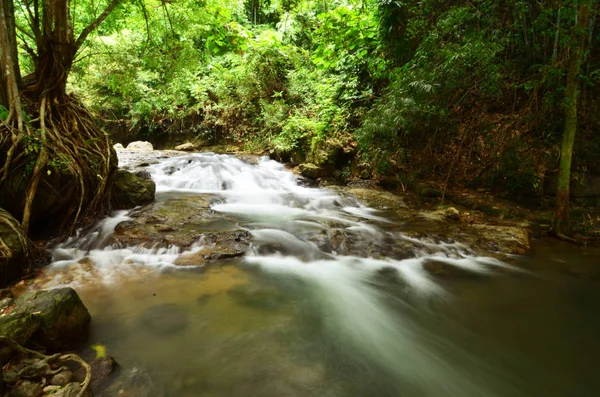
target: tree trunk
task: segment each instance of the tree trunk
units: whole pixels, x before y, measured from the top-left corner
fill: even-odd
[[[0,37],[2,77],[1,82],[3,92],[1,97],[3,105],[9,110],[7,123],[16,120],[18,129],[22,130],[22,125],[21,104],[18,89],[18,83],[20,79],[16,44],[15,31],[14,9],[12,0],[2,0],[0,10]]]
[[[564,102],[565,110],[565,120],[559,170],[558,185],[555,212],[551,230],[552,233],[559,236],[569,232],[570,227],[569,208],[570,184],[570,178],[573,148],[577,125],[577,105],[579,78],[581,63],[584,47],[590,10],[589,3],[590,0],[584,0],[580,6],[578,12],[578,20],[573,35],[573,40],[571,48],[571,54],[568,61],[567,80]]]

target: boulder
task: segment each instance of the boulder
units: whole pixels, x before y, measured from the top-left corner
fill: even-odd
[[[233,231],[235,232],[207,233],[204,237],[203,242],[206,246],[198,251],[193,253],[183,254],[175,261],[175,265],[182,266],[200,266],[213,261],[235,258],[245,254],[251,241],[251,234],[245,231]]]
[[[10,337],[22,345],[31,344],[51,349],[63,348],[81,340],[87,336],[87,327],[91,318],[89,313],[76,292],[71,288],[63,288],[46,291],[39,291],[26,294],[15,300],[14,306],[10,312],[0,317],[0,334]]]
[[[315,179],[319,178],[325,175],[323,168],[312,163],[303,163],[298,166],[298,170],[301,175],[308,178]]]
[[[121,143],[117,143],[113,145],[113,148],[116,150],[123,150],[124,148],[124,147]]]
[[[19,279],[22,276],[31,268],[32,264],[31,245],[30,241],[21,227],[19,222],[8,212],[0,208],[0,286],[4,286]]]
[[[194,144],[189,142],[182,144],[175,147],[174,149],[178,151],[194,151],[196,148]]]
[[[454,207],[450,207],[446,209],[444,213],[445,217],[452,220],[460,220],[461,216],[460,212],[455,208]]]
[[[135,141],[128,144],[126,149],[128,150],[137,151],[153,151],[153,146],[150,142],[144,141]]]
[[[118,170],[113,183],[113,207],[117,209],[126,209],[151,203],[154,199],[156,187],[154,182],[147,175],[141,174],[137,174],[124,170]]]

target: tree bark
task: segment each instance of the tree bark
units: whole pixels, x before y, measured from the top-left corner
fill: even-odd
[[[21,103],[18,88],[19,77],[18,73],[19,69],[18,64],[15,30],[14,9],[12,0],[2,0],[2,5],[0,8],[0,43],[1,51],[2,85],[3,91],[2,100],[9,111],[7,122],[16,121],[19,131],[23,129],[21,110]]]
[[[570,178],[574,141],[577,128],[577,105],[579,82],[579,77],[587,30],[590,8],[590,0],[583,0],[577,12],[577,24],[574,30],[572,44],[570,49],[571,53],[568,61],[567,80],[564,102],[565,112],[565,119],[559,169],[558,185],[555,211],[551,231],[555,235],[559,236],[569,232],[571,227],[569,213]]]

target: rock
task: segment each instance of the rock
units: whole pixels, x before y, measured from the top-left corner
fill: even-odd
[[[303,176],[308,178],[315,179],[319,178],[325,175],[325,173],[322,167],[316,165],[311,163],[309,163],[299,164],[298,169],[299,173]]]
[[[33,382],[26,380],[20,382],[12,389],[8,395],[10,397],[36,397],[42,394],[43,390],[41,384]],[[52,395],[57,396],[58,394]]]
[[[127,146],[127,150],[138,151],[153,151],[153,147],[151,143],[146,141],[136,141],[129,143]]]
[[[181,255],[175,262],[175,265],[182,266],[196,266],[203,265],[207,262],[233,258],[241,256],[245,254],[251,241],[251,234],[245,231],[233,231],[235,232],[212,233],[205,234],[203,241],[206,247],[194,253],[186,254]]]
[[[52,385],[59,386],[64,386],[68,384],[71,380],[74,374],[70,371],[66,370],[61,372],[60,372],[52,377],[50,381],[51,386]]]
[[[93,393],[97,393],[100,389],[104,389],[108,383],[110,383],[113,379],[113,374],[115,374],[120,367],[114,358],[110,356],[103,356],[95,359],[89,363],[92,373],[92,379],[90,384],[90,388]],[[73,381],[76,381],[80,383],[84,381],[86,374],[84,368],[80,367],[73,375]]]
[[[181,151],[194,151],[196,148],[194,144],[189,142],[182,144],[175,147],[174,150]]]
[[[460,212],[455,208],[454,207],[450,207],[445,210],[445,217],[452,220],[456,220],[456,221],[460,220],[461,216]]]
[[[402,197],[386,191],[372,189],[358,188],[352,188],[345,191],[355,196],[369,206],[375,208],[382,210],[388,210],[407,211],[407,206]]]
[[[364,169],[360,172],[360,178],[364,180],[369,179],[371,176],[370,170]]]
[[[113,206],[117,209],[125,209],[147,204],[151,203],[154,199],[156,187],[155,182],[148,178],[144,178],[125,170],[119,170],[116,175],[113,184]]]
[[[124,148],[124,147],[121,143],[117,143],[113,145],[113,148],[116,150],[123,150]]]
[[[19,222],[8,212],[0,208],[0,240],[5,248],[0,250],[0,286],[4,286],[11,282],[16,281],[26,273],[32,267],[32,244],[21,227]]]
[[[525,254],[530,248],[530,244],[531,238],[529,229],[517,226],[502,226],[479,224],[474,224],[469,227],[475,234],[474,244],[476,248],[480,248],[484,252],[489,251],[510,254]]]
[[[41,291],[29,293],[21,296],[15,302],[15,307],[11,314],[0,317],[0,334],[13,338],[22,345],[30,343],[51,349],[63,348],[83,339],[87,336],[87,327],[91,318],[86,308],[77,294],[72,288],[62,288],[48,291]]]

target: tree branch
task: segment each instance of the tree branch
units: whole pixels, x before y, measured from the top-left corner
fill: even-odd
[[[75,44],[75,52],[79,49],[90,33],[96,29],[106,18],[112,11],[121,0],[111,0],[111,1],[107,8],[89,25],[82,31],[77,40]]]

